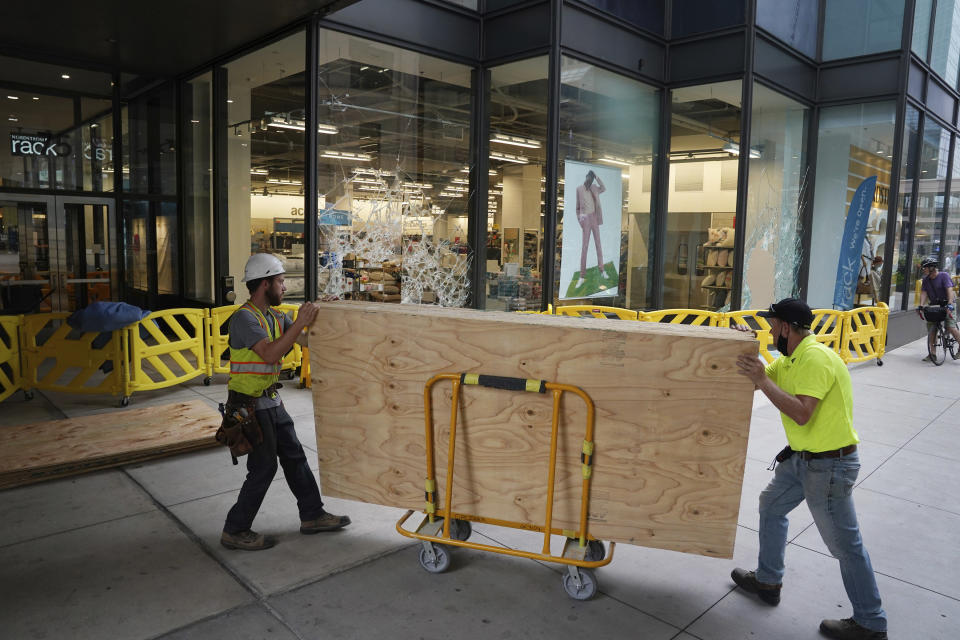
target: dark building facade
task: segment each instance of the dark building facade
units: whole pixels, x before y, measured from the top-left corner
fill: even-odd
[[[268,9],[246,0],[234,0],[207,7],[167,2],[162,16],[151,8],[106,1],[97,16],[67,3],[12,9],[0,30],[0,116],[0,278],[7,301],[29,286],[48,294],[44,308],[71,310],[94,299],[118,299],[152,308],[225,304],[250,252],[270,251],[286,261],[290,298],[315,299],[331,286],[329,269],[350,249],[388,228],[397,238],[378,239],[401,255],[417,243],[432,242],[465,268],[469,305],[483,309],[537,308],[582,302],[638,309],[683,308],[714,310],[761,308],[786,295],[801,295],[814,307],[831,308],[842,251],[861,280],[853,304],[888,303],[892,344],[918,335],[923,328],[912,313],[920,258],[935,254],[950,273],[960,272],[960,163],[956,163],[960,0],[382,0],[286,2]],[[859,186],[867,180],[864,241],[853,252],[840,246],[846,218]]]

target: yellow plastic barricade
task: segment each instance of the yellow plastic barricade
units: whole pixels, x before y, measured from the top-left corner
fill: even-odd
[[[762,310],[741,310],[723,313],[719,326],[731,327],[738,324],[748,326],[756,332],[756,336],[760,344],[759,349],[759,354],[766,362],[770,363],[775,359],[770,350],[773,346],[773,340],[771,334],[771,327],[767,319],[756,315]]]
[[[723,313],[702,310],[686,309],[665,309],[648,312],[644,312],[639,315],[639,320],[650,322],[693,325],[698,326],[719,326],[722,319]]]
[[[822,343],[834,351],[839,354],[841,350],[841,339],[846,312],[829,309],[813,309],[814,319],[811,325],[811,331],[815,334],[816,340]]]
[[[23,360],[22,385],[29,398],[34,389],[40,389],[72,393],[117,394],[129,395],[126,384],[127,352],[125,342],[126,330],[84,333],[73,329],[64,321],[71,314],[64,312],[23,315],[21,330]]]
[[[876,357],[878,366],[882,366],[882,358],[885,352],[885,345],[889,312],[887,305],[881,302],[877,306],[858,308],[844,313],[844,325],[841,345],[840,356],[847,363],[865,361]]]
[[[230,305],[210,309],[205,329],[207,338],[207,367],[205,384],[209,384],[211,377],[216,373],[228,374],[230,370],[229,359],[229,344],[228,321],[240,305]]]
[[[148,317],[126,328],[131,359],[129,386],[130,392],[169,387],[205,374],[207,370],[207,347],[205,343],[206,320],[209,314],[208,309],[188,309],[184,308],[152,312]],[[121,404],[125,405],[128,400],[126,396]]]
[[[0,316],[0,403],[21,387],[19,331],[23,316],[17,315],[15,316]]]
[[[299,344],[294,343],[292,350],[281,360],[281,370],[294,372],[297,368],[301,367],[302,359],[302,349]],[[296,319],[299,309],[299,305],[291,304],[282,304],[275,308],[282,312],[288,314],[292,319]],[[291,378],[294,376],[291,372]]]
[[[591,317],[604,319],[613,318],[617,318],[625,320],[638,320],[638,311],[615,307],[583,305],[570,305],[557,307],[553,310],[555,315],[561,315],[579,317]]]

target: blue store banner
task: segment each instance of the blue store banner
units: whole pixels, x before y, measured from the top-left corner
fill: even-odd
[[[872,176],[865,179],[857,188],[850,205],[846,219],[842,243],[840,250],[833,305],[835,309],[850,310],[853,305],[853,299],[861,264],[861,253],[877,180],[877,176]]]

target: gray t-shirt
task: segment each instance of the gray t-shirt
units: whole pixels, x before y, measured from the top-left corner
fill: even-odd
[[[229,346],[236,349],[249,349],[265,338],[269,340],[269,336],[260,323],[258,317],[248,306],[236,311],[231,318],[229,324]],[[257,400],[256,409],[260,410],[281,406],[281,400],[278,392],[272,397],[266,395],[262,396]],[[276,332],[276,319],[275,314],[269,312],[265,316],[268,325],[278,338],[283,332]],[[293,322],[288,315],[283,314],[284,323],[283,328],[284,332],[289,329]]]

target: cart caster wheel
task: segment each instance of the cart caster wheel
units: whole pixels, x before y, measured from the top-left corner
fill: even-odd
[[[129,396],[124,396],[120,401],[120,406],[123,407],[127,407],[129,404],[130,400]]]
[[[451,560],[450,553],[440,545],[433,545],[434,558],[431,560],[428,555],[427,550],[421,546],[419,553],[419,561],[421,566],[427,571],[431,573],[441,573],[445,571],[449,568]]]
[[[587,542],[587,549],[583,559],[591,562],[603,560],[606,556],[606,549],[602,542],[598,540],[591,540]]]
[[[878,359],[877,362],[877,366],[883,366],[883,361],[880,359]]]
[[[578,600],[589,600],[595,596],[598,588],[596,579],[592,571],[585,569],[579,569],[580,579],[580,583],[579,588],[573,576],[568,570],[563,576],[562,581],[563,587],[569,597]]]
[[[32,391],[24,391],[24,395],[25,399],[29,401],[34,399],[34,392]]]
[[[455,540],[462,541],[468,540],[472,533],[472,526],[469,520],[453,519],[450,523],[450,537]]]
[[[210,386],[212,381],[212,378],[210,377],[205,377],[203,380],[203,385],[206,386]]]

